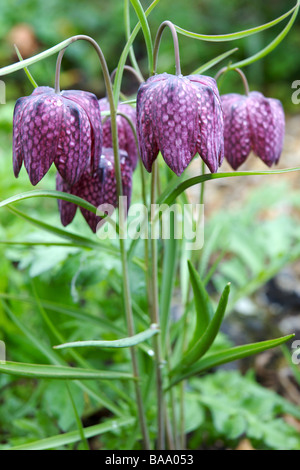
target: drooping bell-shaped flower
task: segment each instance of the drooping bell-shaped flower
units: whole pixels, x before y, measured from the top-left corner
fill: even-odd
[[[118,114],[116,118],[117,123],[118,135],[118,140],[119,148],[126,151],[130,160],[132,164],[133,170],[136,168],[138,157],[138,155],[135,137],[132,129],[129,123],[126,118]],[[103,147],[109,148],[113,147],[112,146],[111,123],[110,118],[107,118],[103,124]],[[132,122],[135,127],[136,125],[136,109],[129,105],[125,104],[119,103],[116,110],[128,116]],[[99,100],[101,111],[109,111],[110,107],[107,98],[103,98]]]
[[[252,150],[266,165],[271,166],[279,160],[282,151],[285,129],[285,120],[283,108],[280,101],[276,99],[264,97],[262,93],[253,91],[246,95],[242,95],[234,93],[223,95],[221,97],[224,115],[224,135],[225,157],[235,171],[246,159]]]
[[[150,78],[139,87],[137,98],[137,130],[141,157],[147,171],[151,172],[153,163],[160,151],[167,164],[179,177],[197,152],[207,165],[211,172],[216,172],[222,162],[224,154],[223,149],[223,118],[220,98],[215,80],[209,77],[198,75],[183,76],[164,73]]]
[[[18,99],[15,106],[13,124],[13,165],[15,176],[18,177],[23,161],[31,182],[35,186],[48,171],[53,161],[64,180],[71,185],[75,184],[86,170],[93,170],[98,166],[102,145],[102,133],[100,108],[96,96],[92,93],[80,91],[63,91],[59,93],[55,93],[54,89],[47,87],[37,87],[30,96]]]
[[[103,148],[99,168],[92,174],[85,172],[78,182],[72,186],[65,182],[59,173],[57,173],[56,188],[59,191],[66,192],[82,198],[97,207],[103,204],[108,204],[116,208],[118,207],[117,186],[116,182],[113,149],[109,148]],[[120,162],[123,192],[123,196],[127,196],[127,212],[130,204],[132,186],[132,168],[130,160],[126,152],[120,149]],[[60,200],[58,202],[62,224],[65,226],[72,222],[76,214],[77,206],[71,202]],[[96,232],[98,223],[102,219],[86,209],[79,207],[82,213],[93,232]]]

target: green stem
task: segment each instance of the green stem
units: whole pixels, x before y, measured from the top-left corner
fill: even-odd
[[[250,95],[249,94],[249,87],[247,79],[244,73],[239,68],[235,68],[223,67],[223,68],[219,70],[215,76],[215,80],[217,81],[220,76],[225,73],[231,70],[232,70],[238,73],[240,76],[242,80],[244,87],[246,96]]]
[[[125,0],[124,5],[124,20],[125,26],[126,40],[128,41],[130,37],[131,33],[130,22],[130,7],[129,0]],[[133,46],[131,46],[129,50],[130,59],[134,69],[141,83],[145,80],[144,79],[137,62],[136,59],[134,52]]]
[[[163,450],[165,447],[164,417],[165,412],[162,370],[163,364],[161,342],[161,334],[158,334],[154,339],[154,343],[156,375],[157,399],[158,411],[157,415],[158,433],[158,450]],[[152,313],[152,322],[158,325],[160,329],[159,301],[158,296],[158,274],[157,243],[155,237],[155,216],[153,213],[153,219],[151,216],[151,239],[152,261],[152,290],[153,294]],[[157,174],[157,159],[153,164],[152,171],[151,194],[151,210],[154,210],[156,198]]]
[[[152,76],[156,73],[158,53],[161,37],[164,30],[167,26],[171,30],[174,46],[175,59],[176,75],[180,75],[181,73],[180,59],[179,46],[177,34],[176,30],[172,22],[168,21],[164,21],[159,27],[157,33],[154,44],[153,61],[153,67]]]
[[[117,187],[117,193],[120,201],[123,194],[118,141],[117,124],[116,120],[117,112],[114,102],[112,83],[105,58],[101,49],[95,40],[86,35],[78,35],[71,38],[71,43],[80,40],[85,40],[92,44],[98,55],[102,68],[110,109],[111,131],[114,154],[115,172]],[[123,288],[123,292],[125,308],[127,327],[129,336],[133,336],[135,332],[134,322],[132,308],[130,287],[125,242],[122,232],[124,227],[125,215],[125,208],[122,202],[119,205],[119,223],[120,229],[119,237],[122,266]],[[143,438],[144,449],[150,449],[150,443],[140,385],[139,380],[139,371],[136,351],[134,347],[130,348],[133,372],[137,379],[134,384],[137,403],[139,421]],[[64,53],[63,49],[59,54],[57,62],[56,79],[56,90],[59,89],[59,80],[58,80],[61,62]]]

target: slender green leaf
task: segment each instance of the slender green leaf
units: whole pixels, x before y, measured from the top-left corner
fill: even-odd
[[[24,71],[30,82],[34,88],[37,88],[38,86],[32,75],[29,71],[27,67],[26,68],[25,66]],[[14,44],[14,47],[17,55],[19,59],[19,61],[23,61],[23,58],[16,44]]]
[[[200,74],[208,70],[226,58],[231,55],[238,50],[238,48],[234,48],[212,59],[201,66],[191,73],[194,74]]]
[[[207,35],[194,33],[186,30],[178,26],[174,25],[177,32],[183,35],[196,39],[212,42],[218,42],[229,41],[243,38],[257,33],[265,30],[269,28],[274,26],[289,16],[298,7],[299,3],[298,3],[290,10],[276,19],[262,25],[249,29],[233,33],[222,35]]]
[[[114,82],[114,95],[115,105],[117,105],[119,98],[121,86],[122,77],[125,63],[131,47],[133,42],[139,31],[141,26],[140,21],[135,27],[132,32],[123,50],[119,60],[117,69]],[[147,17],[158,3],[161,0],[154,0],[145,12],[145,16]]]
[[[166,204],[171,205],[181,193],[190,187],[208,180],[219,179],[229,177],[267,175],[272,175],[291,172],[298,171],[300,170],[300,167],[294,167],[296,168],[291,168],[275,170],[263,171],[242,171],[219,173],[209,173],[190,178],[185,180],[181,182],[179,178],[176,180],[180,182],[174,189],[174,180],[171,181],[170,186],[168,186],[164,192],[157,200],[157,204]]]
[[[11,320],[23,333],[40,352],[53,364],[58,366],[62,365],[64,361],[58,356],[56,352],[52,350],[52,348],[42,342],[39,337],[32,333],[16,316],[4,301],[0,300],[1,303],[4,309]],[[91,386],[76,380],[76,385],[81,389],[85,391],[89,396],[93,397],[95,401],[115,414],[119,416],[123,414],[117,406],[112,402],[102,393],[98,391],[94,391]]]
[[[36,441],[31,442],[13,447],[8,450],[42,450],[51,449],[74,443],[80,441],[81,437],[79,432],[78,430],[72,431]],[[136,422],[134,417],[107,420],[106,422],[84,428],[84,434],[86,438],[90,438],[96,436],[109,432],[114,431],[122,427],[128,428]]]
[[[13,203],[27,199],[35,197],[43,197],[59,199],[74,203],[74,204],[79,206],[95,214],[97,213],[97,208],[85,200],[77,196],[71,194],[58,191],[46,190],[33,190],[13,196],[3,201],[0,201],[0,208]]]
[[[168,328],[169,319],[173,288],[174,284],[176,267],[177,261],[177,254],[178,242],[175,237],[175,227],[174,227],[176,214],[172,214],[170,222],[170,235],[169,239],[165,240],[164,249],[165,247],[164,255],[162,275],[160,298],[160,317],[162,344],[165,345],[166,343],[166,336]]]
[[[201,374],[212,368],[219,366],[223,364],[247,357],[281,345],[294,337],[296,335],[292,334],[280,338],[233,347],[214,354],[208,355],[195,364],[185,369],[182,373],[175,376],[171,381],[169,387],[173,386],[179,382],[195,375]]]
[[[55,365],[48,365],[32,364],[9,362],[2,362],[0,365],[0,372],[16,376],[34,378],[44,378],[53,379],[74,380],[76,379],[81,380],[93,379],[110,380],[118,379],[119,380],[133,380],[134,378],[131,374],[122,372],[108,371],[97,370]]]
[[[198,360],[208,351],[210,347],[213,343],[218,333],[221,326],[222,321],[224,317],[227,305],[229,295],[230,291],[230,284],[228,283],[225,287],[220,299],[218,306],[214,315],[212,319],[208,325],[205,331],[196,342],[192,344],[191,348],[185,354],[180,363],[175,369],[179,370],[185,367],[194,363]]]
[[[119,252],[118,248],[112,246],[101,242],[100,240],[96,242],[85,237],[81,236],[60,228],[55,227],[40,220],[29,216],[21,211],[15,208],[8,206],[5,207],[14,214],[26,220],[36,226],[48,232],[58,236],[69,240],[73,242],[78,246],[80,246],[95,249],[99,249],[101,248],[112,254],[119,256]]]
[[[158,333],[158,329],[156,325],[153,324],[149,329],[130,337],[124,338],[119,340],[105,341],[97,340],[83,341],[71,342],[55,346],[54,347],[55,349],[76,348],[84,347],[107,348],[125,348],[134,346],[138,344],[147,340],[153,336]]]
[[[212,317],[212,306],[209,297],[205,288],[202,282],[198,273],[190,261],[188,261],[188,266],[191,282],[192,287],[194,295],[194,300],[196,311],[196,324],[194,334],[190,345],[194,344],[203,334],[207,328],[209,324]]]
[[[81,441],[85,450],[89,450],[89,446],[87,440],[85,436],[83,427],[82,422],[79,415],[69,386],[67,382],[66,381],[66,386],[69,397],[71,402],[75,417],[79,434],[80,434]]]
[[[72,39],[70,38],[47,50],[32,57],[8,66],[2,67],[0,70],[0,76],[2,76],[15,72],[31,65],[39,61],[49,57],[57,53],[72,43]]]
[[[244,66],[248,65],[264,57],[275,49],[286,36],[290,30],[297,16],[299,9],[299,5],[298,5],[288,23],[278,36],[267,46],[260,51],[250,57],[229,66],[228,69],[233,69],[238,67],[240,68]]]
[[[147,50],[148,60],[149,70],[152,70],[153,66],[153,48],[151,34],[149,26],[146,15],[141,4],[139,0],[130,0],[131,3],[136,13],[142,28]]]
[[[125,0],[124,3],[124,19],[126,36],[126,40],[128,41],[130,37],[131,32],[130,21],[130,5],[129,0]],[[144,80],[135,56],[133,46],[131,46],[129,50],[130,59],[133,66],[142,81]]]

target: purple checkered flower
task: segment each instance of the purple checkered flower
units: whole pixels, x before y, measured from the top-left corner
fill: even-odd
[[[119,148],[126,151],[130,160],[132,164],[133,171],[136,167],[138,159],[138,155],[135,137],[131,127],[127,120],[123,116],[117,115],[116,121],[117,119],[118,138]],[[107,148],[112,147],[111,124],[110,117],[103,124],[103,146]],[[119,103],[117,110],[128,116],[134,125],[136,127],[136,110],[131,105]],[[99,100],[101,111],[109,111],[110,107],[107,98],[102,98],[104,99]]]
[[[117,187],[116,183],[114,162],[113,149],[109,148],[102,148],[103,155],[101,155],[99,169],[92,174],[85,172],[77,183],[72,186],[65,182],[59,173],[57,173],[56,186],[57,190],[75,195],[84,199],[97,207],[103,204],[108,204],[116,208],[118,207]],[[123,192],[123,196],[127,196],[127,212],[130,204],[132,186],[132,168],[130,160],[126,152],[120,149],[120,161]],[[62,225],[66,226],[72,222],[76,213],[77,205],[63,200],[58,201]],[[82,213],[93,232],[96,232],[98,223],[101,221],[101,217],[97,216],[91,212],[85,209],[80,207]]]
[[[137,98],[137,130],[141,157],[147,171],[151,172],[153,163],[160,151],[167,164],[179,177],[197,152],[207,165],[211,172],[216,172],[222,162],[224,154],[223,145],[223,117],[221,103],[215,79],[203,75],[177,76],[164,73],[150,78],[139,87]]]
[[[285,128],[285,120],[283,108],[279,100],[264,97],[260,92],[250,92],[248,96],[233,93],[221,96],[224,115],[224,134],[225,156],[232,168],[236,170],[246,159],[252,150],[266,165],[271,166],[279,160],[282,151]]]
[[[66,182],[72,185],[76,183],[87,169],[94,170],[99,164],[99,155],[101,155],[102,141],[101,115],[98,100],[94,94],[81,91],[63,91],[57,95],[51,87],[37,87],[30,96],[18,99],[15,106],[13,124],[13,167],[15,176],[18,177],[23,161],[31,182],[34,186],[42,179],[54,162],[60,174]]]

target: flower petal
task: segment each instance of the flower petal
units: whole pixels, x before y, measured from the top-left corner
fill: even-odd
[[[117,119],[118,138],[119,148],[127,152],[132,164],[134,170],[137,164],[138,156],[137,148],[134,134],[131,127],[126,118],[122,117],[124,116],[117,115],[116,121]],[[108,148],[112,148],[111,123],[110,118],[107,118],[103,125],[103,147]],[[117,110],[128,116],[131,120],[134,126],[136,127],[136,110],[132,106],[125,104],[120,103],[117,108]],[[104,98],[98,101],[103,112],[110,109],[108,99]]]
[[[195,82],[192,84],[197,87],[198,110],[199,122],[199,131],[197,141],[197,151],[208,167],[211,172],[216,172],[224,157],[224,128],[222,107],[219,100],[211,87],[204,86]]]
[[[156,89],[151,117],[154,128],[154,135],[164,159],[170,168],[179,176],[189,164],[196,152],[196,145],[198,130],[198,118],[197,95],[195,90],[187,79],[182,76],[174,76],[170,75],[168,79],[163,82]]]
[[[24,111],[26,107],[27,102],[26,98],[19,98],[16,103],[14,110],[13,123],[13,169],[15,177],[18,177],[20,171],[22,166],[23,160],[22,135],[21,133],[22,123],[22,119]]]
[[[60,128],[60,135],[55,160],[55,164],[59,172],[65,181],[71,186],[75,184],[80,178],[91,161],[91,129],[90,122],[84,110],[74,102],[63,97],[63,117]]]
[[[73,220],[75,216],[77,210],[77,206],[74,204],[70,202],[63,200],[58,199],[58,205],[60,213],[61,223],[62,221],[63,226],[66,226],[70,224]],[[56,190],[59,191],[68,193],[72,193],[71,189],[69,184],[65,182],[59,173],[57,173],[56,178]]]
[[[265,97],[260,92],[251,92],[247,99],[247,107],[251,129],[252,147],[255,153],[269,166],[278,161],[282,149],[284,130],[284,117],[282,109],[276,101]]]
[[[61,126],[63,110],[63,102],[61,96],[41,93],[27,98],[26,112],[23,112],[22,121],[21,133],[24,163],[31,182],[34,186],[40,181],[47,172],[54,160],[57,149]]]
[[[247,97],[239,94],[229,94],[221,96],[224,115],[224,137],[225,155],[227,160],[235,171],[246,159],[251,151],[251,140],[250,129],[247,106]]]
[[[99,165],[99,161],[102,150],[102,134],[101,115],[99,103],[97,97],[92,93],[87,92],[78,90],[70,90],[68,91],[64,91],[61,93],[63,97],[68,99],[78,104],[85,112],[90,122],[91,130],[91,137],[92,141],[91,148],[91,170],[92,172],[97,169]]]
[[[153,117],[153,110],[152,112],[153,105],[156,101],[156,93],[161,83],[163,83],[167,78],[169,74],[163,74],[151,77],[144,83],[140,85],[137,95],[137,133],[141,158],[145,167],[148,172],[152,172],[152,165],[158,154],[159,150],[154,133],[154,126],[152,121]]]

